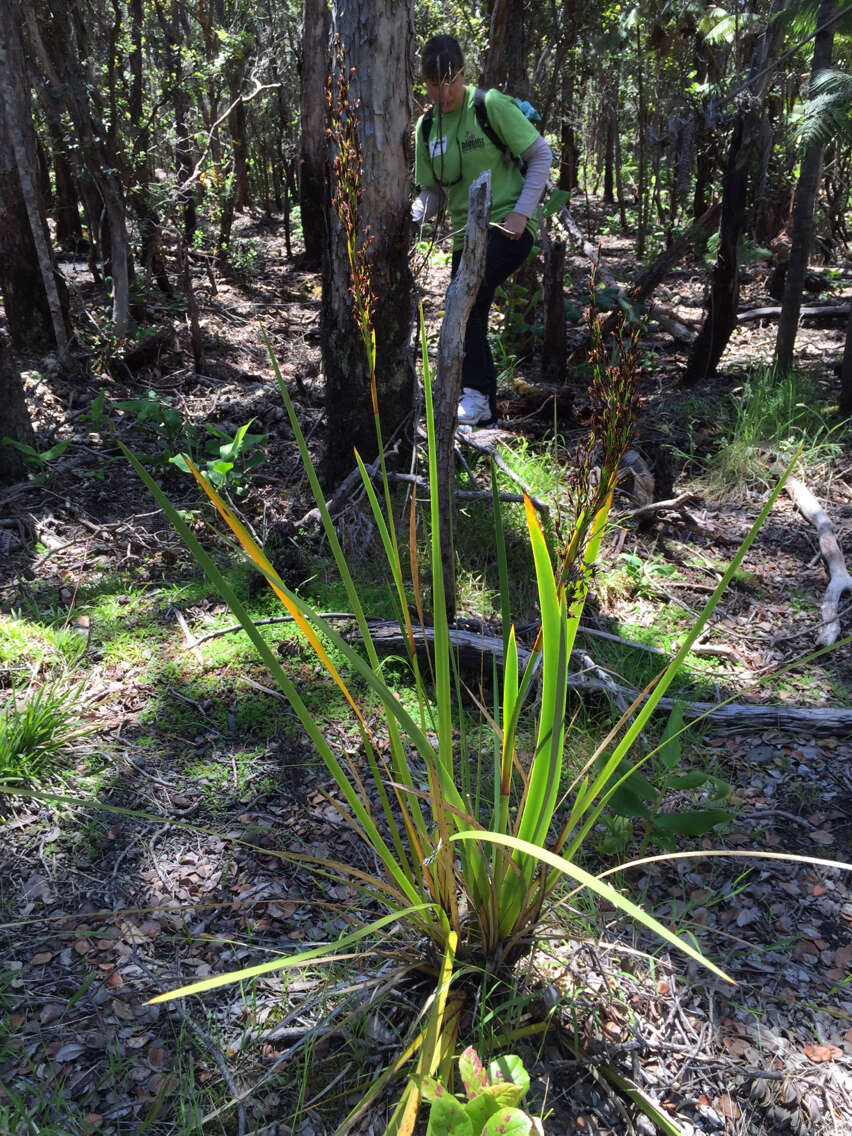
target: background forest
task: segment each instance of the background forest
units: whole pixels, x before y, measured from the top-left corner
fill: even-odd
[[[441,3],[401,0],[0,0],[0,818],[0,1133],[86,1134],[479,1132],[704,1133],[836,1133],[852,1129],[852,898],[843,864],[852,859],[851,579],[842,547],[852,521],[849,445],[852,410],[852,6],[841,1]],[[437,31],[457,35],[468,57],[467,79],[531,101],[556,158],[537,249],[498,302],[493,328],[501,428],[442,437],[440,332],[449,277],[449,224],[411,226],[413,126],[427,102],[417,63],[420,44]],[[437,538],[440,446],[449,445],[455,544]],[[426,427],[436,361],[437,441]]]

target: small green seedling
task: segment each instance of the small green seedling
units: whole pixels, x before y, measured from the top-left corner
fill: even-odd
[[[28,444],[13,439],[5,435],[2,439],[2,444],[12,447],[24,455],[25,463],[31,468],[39,472],[43,472],[49,463],[60,457],[70,445],[70,439],[66,439],[43,451],[39,451]]]
[[[265,455],[259,447],[266,441],[266,435],[247,433],[254,419],[252,419],[237,430],[233,436],[211,424],[206,424],[206,429],[211,436],[206,443],[203,472],[215,488],[233,487],[239,492],[245,488],[244,482],[250,472],[265,462]],[[186,454],[181,453],[170,458],[170,462],[185,472],[190,472]]]
[[[486,1067],[473,1047],[467,1047],[459,1058],[459,1072],[467,1098],[466,1102],[452,1094],[435,1078],[418,1076],[415,1080],[423,1098],[431,1103],[426,1136],[538,1136],[544,1136],[541,1120],[526,1113],[519,1105],[529,1088],[530,1079],[520,1057],[512,1054],[497,1058]]]

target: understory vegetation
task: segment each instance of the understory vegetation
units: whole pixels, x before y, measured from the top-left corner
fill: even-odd
[[[852,647],[848,561],[852,498],[849,40],[850,12],[835,3],[489,5],[160,0],[0,1],[0,206],[0,1134],[19,1136],[686,1136],[831,1136],[852,1129]],[[412,76],[413,33],[456,32],[470,60],[467,80],[533,99],[555,158],[533,256],[497,296],[490,324],[499,380],[497,429],[450,429],[442,404],[452,235],[443,216],[410,231],[410,113],[426,107],[426,87]]]

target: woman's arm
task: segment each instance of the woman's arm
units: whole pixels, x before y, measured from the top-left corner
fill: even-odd
[[[518,238],[523,234],[528,219],[533,215],[546,186],[552,162],[552,151],[542,136],[523,152],[522,157],[526,165],[526,174],[523,188],[513,211],[503,221],[501,226],[512,238]]]
[[[543,137],[539,137],[521,156],[526,165],[526,172],[524,185],[514,210],[528,218],[532,216],[541,198],[548,180],[553,157],[551,149]]]
[[[413,223],[418,224],[429,219],[437,213],[444,203],[445,197],[443,190],[437,186],[429,186],[421,189],[411,206],[411,216]]]

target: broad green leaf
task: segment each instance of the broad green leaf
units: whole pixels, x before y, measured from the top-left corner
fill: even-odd
[[[414,1074],[412,1079],[419,1091],[423,1099],[430,1102],[445,1096],[451,1096],[447,1089],[443,1086],[437,1078],[427,1075],[420,1075]]]
[[[469,1045],[459,1057],[459,1073],[468,1099],[472,1099],[485,1088],[488,1082],[487,1072],[477,1052],[473,1047]]]
[[[488,1120],[494,1113],[502,1109],[512,1108],[518,1105],[521,1094],[517,1086],[506,1084],[500,1085],[488,1085],[479,1093],[464,1105],[465,1111],[470,1119],[474,1133],[480,1133]]]
[[[533,1129],[532,1119],[524,1112],[517,1108],[499,1109],[493,1116],[491,1116],[482,1130],[481,1136],[529,1136]]]
[[[697,836],[702,835],[718,824],[726,823],[736,815],[732,812],[716,808],[710,808],[702,810],[690,810],[674,813],[665,813],[657,814],[654,819],[654,824],[657,829],[671,834]]]
[[[659,760],[666,769],[671,770],[680,762],[682,751],[680,736],[684,728],[682,704],[678,700],[673,708],[666,723],[658,753]]]
[[[608,806],[620,817],[632,818],[651,819],[652,813],[642,802],[639,796],[632,788],[634,774],[628,780],[613,791],[609,797]]]
[[[688,773],[672,777],[667,781],[667,786],[672,789],[686,790],[700,787],[707,783],[710,778],[709,774],[699,771],[695,771]]]
[[[475,1133],[470,1120],[461,1104],[453,1096],[448,1096],[436,1099],[431,1105],[426,1136],[479,1136],[479,1133]]]

